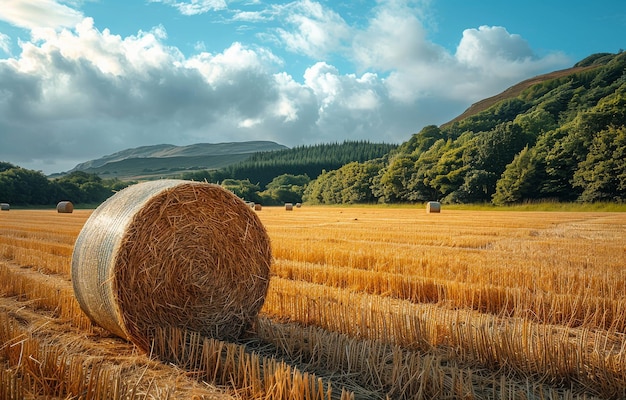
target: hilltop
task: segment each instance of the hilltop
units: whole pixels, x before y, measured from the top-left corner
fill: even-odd
[[[52,175],[51,178],[57,177],[79,171],[97,175],[106,178],[117,178],[123,180],[133,180],[157,178],[179,175],[183,172],[218,169],[245,160],[255,153],[262,152],[268,152],[287,149],[289,147],[270,141],[249,141],[245,142],[201,143],[184,146],[179,146],[168,144],[153,145],[127,149],[93,160],[81,163],[66,173]]]

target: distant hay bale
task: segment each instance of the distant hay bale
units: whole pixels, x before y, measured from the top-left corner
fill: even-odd
[[[297,203],[295,204],[296,208],[301,208],[302,204],[301,203]]]
[[[259,211],[263,210],[262,209],[262,205],[257,203],[258,204],[254,204],[254,210]]]
[[[5,211],[9,211],[10,209],[10,205],[7,203],[0,203],[0,210]]]
[[[426,212],[429,213],[440,213],[441,209],[441,203],[439,202],[431,201],[426,204]]]
[[[156,331],[165,328],[181,328],[222,340],[237,340],[254,324],[267,292],[271,259],[270,241],[265,229],[254,211],[232,193],[214,184],[177,180],[158,180],[130,186],[118,192],[98,207],[87,220],[76,241],[72,258],[72,279],[75,295],[83,311],[96,323],[117,335],[133,342],[145,351],[149,350]]]
[[[291,203],[285,203],[285,210],[290,211],[294,210],[293,209],[293,204]]]
[[[57,208],[56,208],[58,213],[72,213],[74,209],[74,208],[73,204],[69,201],[61,201],[57,204]]]

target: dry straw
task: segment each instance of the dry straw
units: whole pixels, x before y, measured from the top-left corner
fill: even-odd
[[[129,186],[108,199],[93,212],[77,238],[72,259],[72,278],[75,294],[82,309],[96,323],[114,333],[130,340],[148,352],[156,329],[172,327],[195,331],[203,335],[223,340],[233,340],[242,336],[254,323],[267,294],[271,253],[269,237],[257,216],[241,199],[217,185],[179,180],[159,180]]]
[[[57,205],[56,209],[58,213],[72,213],[74,209],[74,208],[73,204],[69,201],[60,201]]]
[[[426,204],[426,212],[429,213],[440,213],[441,211],[441,203],[439,202],[431,201]]]
[[[0,210],[5,211],[9,211],[10,209],[10,205],[7,203],[0,203]]]
[[[285,210],[290,211],[294,210],[293,209],[293,204],[291,203],[285,203]]]

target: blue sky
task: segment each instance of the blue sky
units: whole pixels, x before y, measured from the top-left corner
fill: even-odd
[[[131,147],[165,143],[180,145],[268,139],[289,146],[357,140],[394,143],[404,142],[426,125],[446,123],[475,102],[498,93],[516,83],[536,75],[569,67],[592,53],[606,52],[615,53],[626,47],[626,2],[620,0],[591,2],[578,0],[475,1],[457,0],[359,0],[344,2],[325,0],[271,1],[253,0],[0,0],[0,160],[47,173],[67,171],[79,163]]]

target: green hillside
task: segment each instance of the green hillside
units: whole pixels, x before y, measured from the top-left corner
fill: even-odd
[[[390,154],[388,160],[347,165],[335,171],[328,172],[309,184],[305,193],[305,200],[316,203],[375,202],[420,202],[438,200],[447,203],[478,203],[511,204],[539,200],[597,202],[625,202],[626,195],[626,53],[598,54],[584,59],[573,68],[526,81],[498,95],[472,106],[461,117],[441,126],[427,126]]]
[[[145,146],[123,150],[100,158],[82,163],[66,173],[51,175],[52,179],[78,171],[97,175],[103,178],[115,178],[127,181],[132,180],[143,180],[180,177],[183,172],[220,169],[247,159],[253,154],[259,152],[268,152],[287,149],[284,145],[269,141],[250,141],[246,142],[206,143],[201,143],[184,146],[178,146],[167,144]]]

